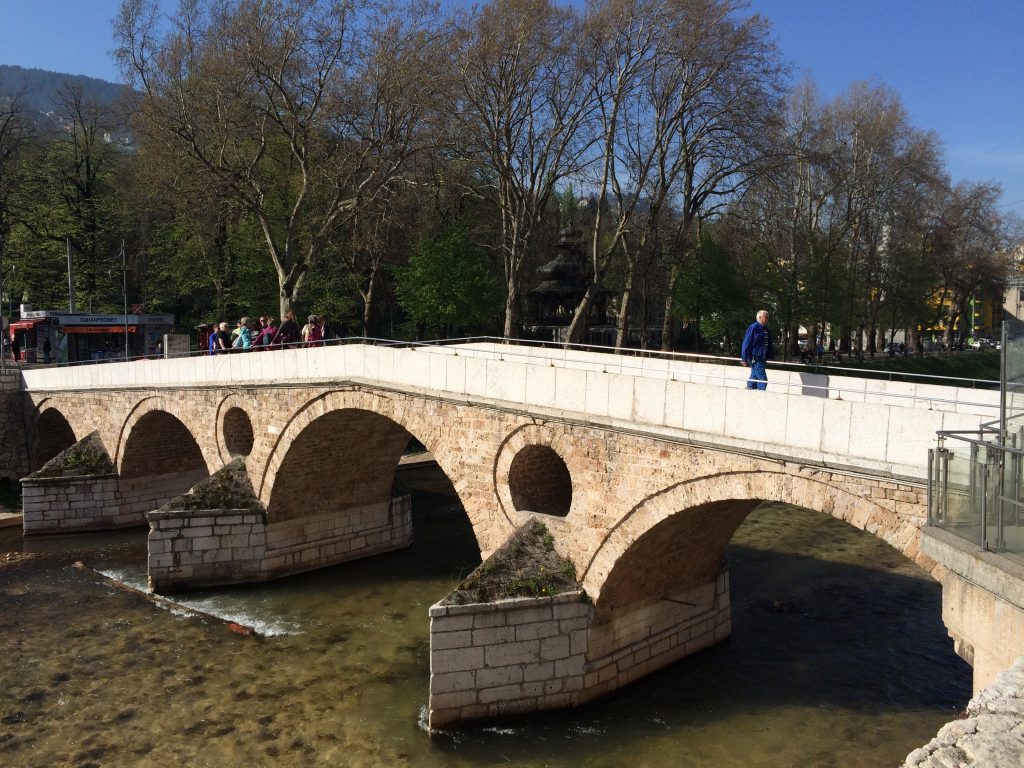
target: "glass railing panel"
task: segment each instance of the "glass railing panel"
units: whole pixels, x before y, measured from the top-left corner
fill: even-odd
[[[1001,457],[1000,480],[994,505],[995,514],[990,523],[993,529],[990,537],[990,548],[995,551],[1024,563],[1024,455],[1016,450],[1005,450]],[[1008,442],[1019,445],[1019,436],[1013,435]]]
[[[981,481],[977,456],[979,449],[975,444],[947,440],[945,449],[936,452],[936,466],[933,472],[933,498],[936,505],[934,524],[981,546],[981,509],[979,492]]]

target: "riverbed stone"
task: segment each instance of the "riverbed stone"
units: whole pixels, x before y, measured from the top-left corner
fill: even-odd
[[[978,693],[967,706],[965,718],[946,724],[931,742],[909,754],[901,768],[1009,768],[1024,765],[1024,659],[1023,655],[1007,670],[998,676],[994,684]]]

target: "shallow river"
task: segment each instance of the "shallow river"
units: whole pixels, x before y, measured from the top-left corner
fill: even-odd
[[[23,541],[16,529],[0,530],[0,551],[42,552],[41,556],[0,570],[0,766],[290,766],[591,766],[668,767],[895,766],[963,707],[970,696],[970,669],[956,657],[940,619],[940,588],[900,554],[875,538],[817,513],[774,503],[760,506],[739,529],[730,548],[733,634],[729,641],[680,662],[584,708],[428,737],[423,728],[429,674],[427,609],[480,562],[466,518],[429,470],[402,476],[415,493],[415,543],[410,549],[264,585],[207,592],[187,601],[196,608],[257,627],[263,637],[235,635],[217,621],[166,610],[66,566],[75,559],[136,585],[144,580],[145,531]]]

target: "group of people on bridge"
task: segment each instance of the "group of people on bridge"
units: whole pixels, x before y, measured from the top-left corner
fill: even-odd
[[[227,322],[214,323],[214,330],[209,334],[207,347],[209,355],[222,354],[244,351],[265,350],[303,346],[322,346],[325,338],[326,320],[325,316],[309,315],[306,324],[300,328],[292,311],[286,311],[280,325],[275,325],[275,318],[268,316],[261,316],[258,321],[246,316],[239,320],[234,331],[230,330]]]

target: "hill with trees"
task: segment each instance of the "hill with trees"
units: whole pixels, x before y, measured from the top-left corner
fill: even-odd
[[[32,68],[25,68],[13,65],[0,64],[0,103],[9,102],[16,98],[24,110],[44,114],[57,111],[61,104],[60,93],[70,88],[78,90],[85,102],[112,107],[124,97],[125,87],[99,79]]]

